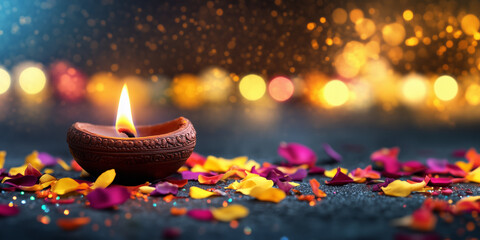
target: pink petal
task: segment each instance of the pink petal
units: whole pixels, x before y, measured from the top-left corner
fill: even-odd
[[[174,184],[167,182],[162,182],[164,183],[159,183],[155,186],[155,190],[149,194],[152,196],[165,195],[171,194],[176,195],[178,192],[178,186]]]
[[[280,189],[286,193],[287,194],[289,194],[290,190],[294,187],[292,185],[285,181],[286,182],[281,181],[277,181],[276,184],[278,187]]]
[[[23,176],[21,177],[15,178],[6,180],[4,183],[7,184],[11,185],[15,187],[24,186],[32,186],[36,184],[38,179],[38,177],[32,176]]]
[[[102,188],[98,188],[88,194],[87,198],[90,203],[90,207],[98,209],[103,209],[112,207],[123,203],[128,200],[130,196],[130,192],[126,188],[118,186],[115,186],[104,189]]]
[[[11,207],[6,204],[0,204],[0,215],[1,217],[10,216],[18,215],[19,211],[18,207],[14,206]]]
[[[297,181],[302,181],[307,175],[307,170],[301,168],[299,169],[294,173],[289,175],[289,177],[292,179],[290,180]]]
[[[384,169],[385,172],[390,173],[395,173],[399,171],[401,166],[401,165],[398,161],[398,155],[400,150],[398,147],[394,147],[389,149],[385,148],[378,150],[371,154],[371,160],[376,163],[383,165]]]
[[[182,171],[181,174],[183,179],[188,180],[198,180],[198,176],[200,175],[207,176],[212,176],[216,174],[207,173],[203,172],[196,172],[186,171]]]
[[[312,166],[314,167],[309,168],[309,172],[307,173],[312,174],[323,174],[325,171],[325,169],[321,167],[316,166]]]
[[[26,169],[25,170],[25,174],[23,175],[33,176],[38,178],[42,176],[42,173],[35,168],[30,164],[29,163]]]
[[[337,171],[336,175],[329,181],[324,182],[328,185],[344,185],[349,183],[353,183],[354,181],[353,179],[349,177],[345,174],[341,172],[340,168],[338,168]]]
[[[446,169],[448,162],[448,160],[446,159],[428,158],[426,162],[427,162],[427,166],[428,166],[430,171],[437,173],[446,173],[447,170]]]
[[[424,171],[426,168],[423,164],[417,161],[407,161],[409,162],[401,163],[401,165],[403,170],[407,172],[415,173]]]
[[[447,172],[452,175],[458,177],[465,177],[467,175],[465,171],[456,165],[454,164],[447,164]]]
[[[448,186],[452,184],[452,180],[448,178],[431,178],[429,184],[429,185],[437,187],[444,187]]]
[[[440,192],[444,195],[451,195],[453,193],[452,189],[446,188],[448,189],[444,189]]]
[[[317,157],[314,151],[309,148],[308,147],[301,144],[295,143],[281,143],[278,149],[278,154],[282,157],[286,159],[289,163],[297,165],[306,164],[310,166],[314,166],[315,162],[317,161]]]
[[[342,161],[342,156],[331,147],[332,146],[327,143],[324,143],[322,146],[327,155],[332,159],[338,162]]]
[[[210,221],[213,220],[213,215],[210,210],[198,209],[192,209],[187,212],[187,215],[192,218],[198,220],[206,221]]]
[[[38,155],[38,159],[40,159],[41,163],[46,166],[50,166],[58,164],[57,163],[57,159],[51,155],[45,152],[39,152]]]

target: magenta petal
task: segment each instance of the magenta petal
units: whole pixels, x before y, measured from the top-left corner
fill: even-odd
[[[4,183],[7,184],[11,185],[15,187],[24,186],[32,186],[36,184],[38,179],[38,177],[32,176],[23,176],[21,177],[15,178],[6,180]]]
[[[329,157],[334,160],[338,162],[342,161],[342,156],[331,147],[332,146],[327,143],[325,143],[322,145],[324,150]]]
[[[310,166],[314,166],[315,162],[317,161],[317,157],[314,151],[309,148],[308,147],[301,144],[295,143],[291,143],[287,144],[285,143],[281,143],[278,149],[278,154],[282,157],[286,159],[289,163],[297,165],[306,164]]]
[[[428,158],[426,162],[427,162],[427,166],[428,166],[430,171],[438,173],[446,172],[446,168],[448,163],[447,159],[440,159],[432,158]]]
[[[123,203],[128,200],[130,196],[130,192],[126,188],[119,186],[113,186],[105,189],[101,188],[98,188],[88,194],[87,198],[92,208],[101,209],[109,208]]]
[[[24,175],[29,176],[34,176],[38,178],[42,176],[42,173],[35,168],[31,165],[29,164],[25,170]]]
[[[311,174],[323,174],[325,171],[325,169],[321,167],[315,166],[314,166],[310,168],[308,173]]]
[[[198,176],[200,175],[207,176],[214,176],[215,174],[208,173],[204,172],[197,172],[185,171],[181,171],[182,179],[187,180],[198,180]]]
[[[291,180],[298,181],[302,181],[307,175],[307,170],[301,168],[299,169],[294,173],[288,176],[291,178]]]
[[[465,171],[456,165],[454,164],[447,164],[447,172],[452,175],[458,177],[465,177],[467,175]]]
[[[430,178],[430,180],[429,185],[437,187],[444,187],[448,186],[452,184],[452,180],[448,178]]]
[[[39,152],[38,155],[38,157],[43,165],[47,166],[51,166],[57,164],[57,159],[49,154],[44,152]]]
[[[178,186],[174,184],[167,182],[161,182],[163,183],[159,183],[155,186],[155,190],[150,193],[151,196],[165,195],[170,194],[176,195],[178,192]]]
[[[280,189],[286,193],[287,194],[289,194],[290,190],[294,187],[292,185],[285,181],[286,182],[281,181],[277,181],[276,184],[278,187]]]
[[[338,168],[337,171],[336,175],[329,181],[326,181],[326,184],[329,185],[344,185],[349,183],[353,183],[354,181],[354,180],[345,174],[341,172],[340,168]]]
[[[387,178],[386,177],[385,182],[377,184],[372,187],[372,191],[377,192],[383,191],[380,189],[383,187],[389,186],[388,185],[392,182],[396,180],[392,178]]]
[[[423,164],[417,161],[407,161],[409,162],[401,163],[401,165],[404,171],[412,173],[415,173],[424,171],[426,168]]]
[[[19,212],[19,211],[18,207],[14,206],[11,207],[6,204],[0,204],[0,216],[4,217],[7,216],[13,216],[18,214]]]
[[[213,220],[213,215],[210,210],[198,209],[192,209],[187,212],[187,215],[192,218],[198,220],[206,221],[210,221]]]
[[[452,156],[456,158],[464,158],[467,151],[466,149],[458,149],[456,150],[455,150],[452,152]]]

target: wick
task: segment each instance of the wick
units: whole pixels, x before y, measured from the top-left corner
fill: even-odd
[[[119,128],[118,131],[120,133],[124,133],[126,135],[130,138],[135,138],[135,136],[130,130],[123,128]]]

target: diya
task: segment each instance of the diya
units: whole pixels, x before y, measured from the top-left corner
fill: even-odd
[[[176,172],[185,162],[192,153],[196,144],[196,132],[192,124],[188,119],[181,117],[174,120],[156,125],[135,127],[133,123],[127,86],[124,85],[120,99],[115,126],[104,126],[78,122],[73,124],[67,132],[67,141],[71,154],[81,167],[91,175],[98,175],[109,169],[115,169],[117,178],[121,181],[139,181],[154,180],[166,177]]]

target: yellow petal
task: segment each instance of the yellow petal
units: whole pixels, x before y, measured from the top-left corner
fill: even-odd
[[[296,187],[300,185],[299,183],[294,182],[290,182],[288,183],[294,187]]]
[[[54,173],[54,170],[49,168],[45,168],[44,171],[45,174],[50,174]]]
[[[469,162],[457,161],[455,164],[464,171],[468,173],[469,172],[470,172],[473,167],[473,162]]]
[[[212,192],[196,187],[192,186],[191,188],[190,186],[190,197],[196,199],[200,199],[207,198],[209,197],[218,195],[218,193]]]
[[[24,165],[18,167],[14,167],[10,168],[9,173],[9,174],[13,176],[14,175],[20,174],[19,173],[23,175],[25,171],[26,167],[27,169],[28,164],[24,164]]]
[[[90,174],[83,169],[82,170],[80,174],[80,178],[81,177],[85,178],[90,177]]]
[[[469,181],[472,182],[480,183],[480,167],[479,167],[474,170],[468,173],[465,178]]]
[[[415,191],[419,191],[423,189],[426,185],[426,182],[424,181],[417,183],[412,184],[405,181],[397,180],[395,180],[386,187],[382,187],[382,189],[385,194],[385,195],[399,197],[405,197],[409,196],[411,192]]]
[[[283,200],[286,196],[285,192],[277,188],[268,188],[266,189],[261,187],[257,187],[253,189],[252,189],[250,193],[250,196],[254,197],[259,200],[262,201],[267,201],[277,203]]]
[[[5,161],[6,151],[0,151],[0,168],[1,170],[4,166]]]
[[[139,189],[140,192],[144,194],[149,194],[155,190],[155,187],[147,186],[141,186]]]
[[[265,189],[270,188],[271,188],[274,184],[272,180],[268,180],[255,174],[248,174],[246,178],[240,182],[238,183],[235,182],[229,185],[227,188],[237,190],[237,192],[240,192],[245,195],[249,195],[252,189],[258,187]]]
[[[203,168],[204,167],[198,164],[195,165],[195,166],[191,168],[191,172],[209,172],[209,171]]]
[[[92,189],[101,188],[105,188],[109,186],[113,181],[116,175],[116,173],[114,169],[110,169],[101,174],[94,183],[92,187],[91,187]]]
[[[25,158],[25,164],[28,165],[28,163],[29,163],[38,170],[40,170],[44,168],[44,166],[41,161],[38,157],[38,153],[37,151],[33,151],[32,153]]]
[[[188,169],[188,167],[184,166],[180,167],[177,171],[179,173],[184,172],[182,171],[187,171]]]
[[[208,171],[223,172],[227,172],[232,166],[238,166],[243,168],[248,159],[248,158],[244,156],[242,157],[238,157],[233,159],[229,159],[219,158],[212,156],[208,156],[206,161],[204,164],[203,168],[207,170]]]
[[[40,178],[39,181],[40,183],[44,183],[49,182],[57,179],[51,175],[47,174],[43,174]]]
[[[69,178],[60,178],[52,187],[52,192],[56,193],[60,195],[63,195],[70,192],[77,190],[79,183],[74,180],[75,179]]]
[[[327,170],[323,174],[327,177],[332,178],[336,175],[337,171],[337,168],[333,168],[335,169]],[[340,168],[342,173],[346,174],[348,173],[348,169],[342,168]]]
[[[33,192],[42,190],[45,188],[40,184],[34,184],[36,185],[28,186],[19,186],[20,189],[24,191],[33,191]]]
[[[61,159],[57,159],[57,163],[65,170],[67,171],[71,171],[71,167],[63,160]]]
[[[241,205],[235,204],[233,204],[226,207],[219,208],[215,208],[211,209],[211,212],[215,219],[219,221],[228,222],[248,216],[249,212],[248,208],[245,207]]]
[[[254,166],[257,170],[258,169],[262,166],[259,163],[253,160],[249,160],[244,164],[243,169],[250,171]]]

